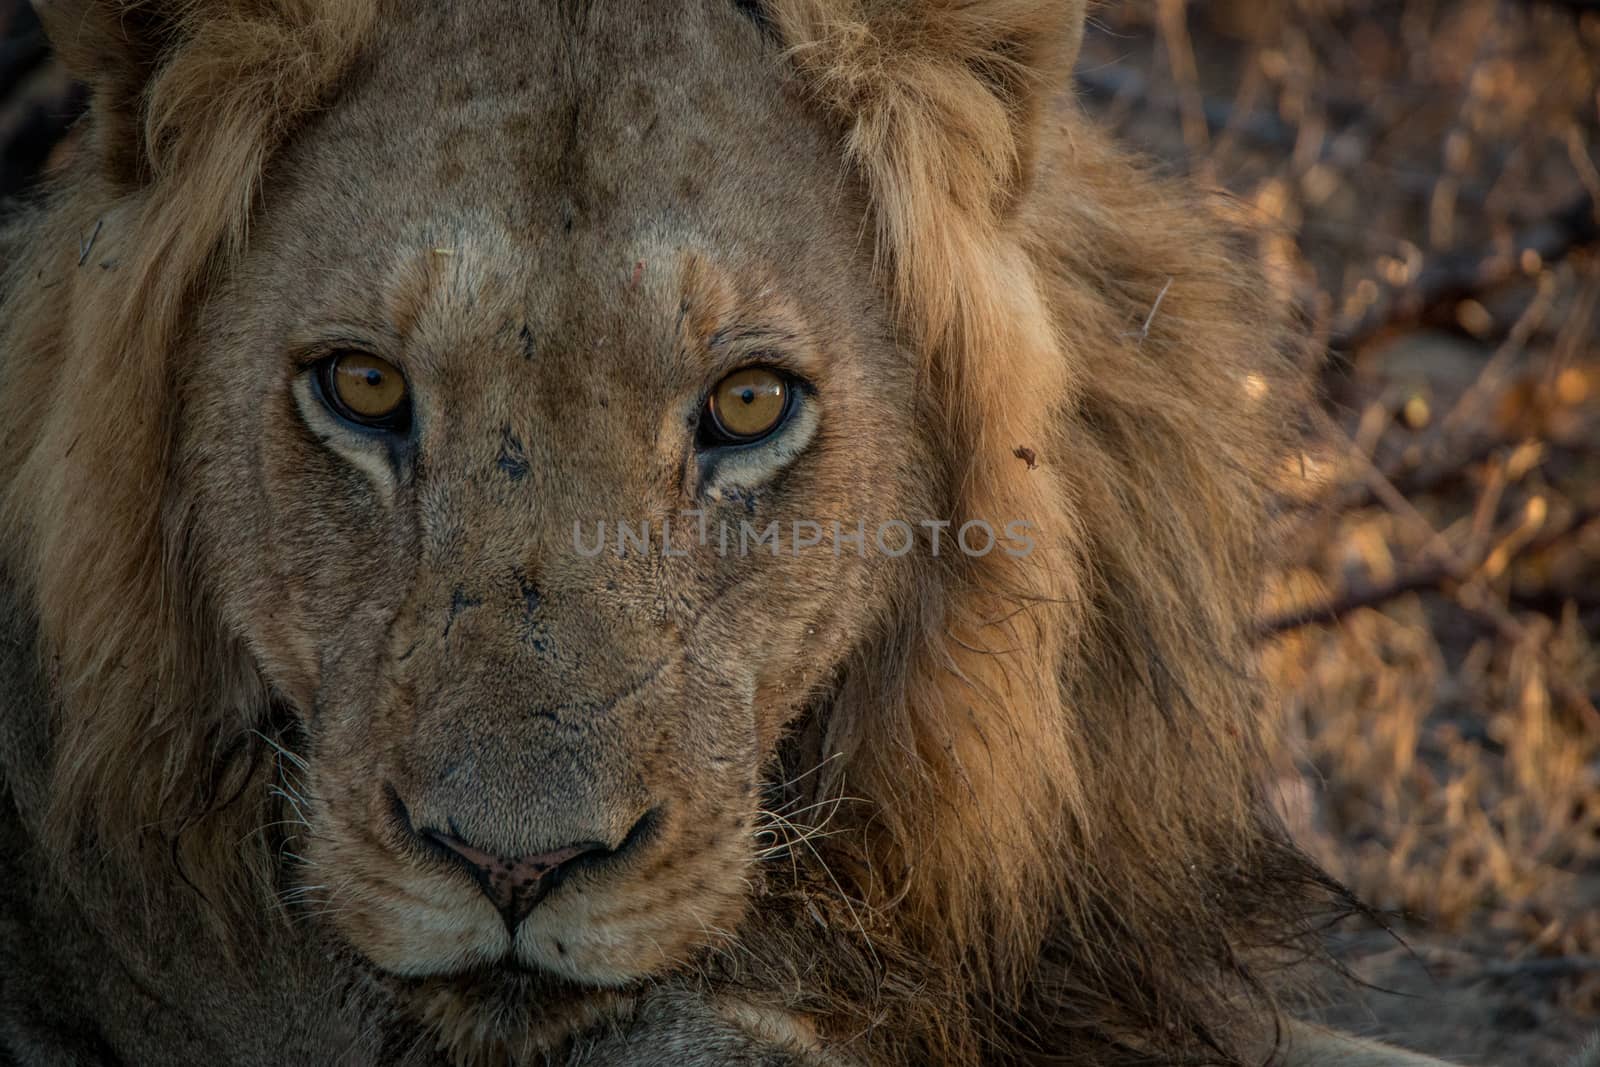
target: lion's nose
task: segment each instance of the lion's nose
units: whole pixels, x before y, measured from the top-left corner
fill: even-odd
[[[500,856],[476,847],[452,834],[424,828],[419,835],[438,846],[470,875],[502,916],[509,927],[514,929],[541,900],[552,891],[576,860],[599,853],[610,854],[613,850],[600,843],[581,842],[543,853],[513,857]]]
[[[442,820],[447,829],[436,829],[438,816],[416,819],[393,785],[386,783],[383,787],[395,824],[402,833],[469,874],[512,930],[563,880],[580,866],[586,869],[608,868],[637,854],[658,837],[664,820],[662,807],[646,810],[620,838],[610,841],[582,840],[548,851],[518,855],[503,855],[503,850],[469,842],[453,818],[445,816]]]

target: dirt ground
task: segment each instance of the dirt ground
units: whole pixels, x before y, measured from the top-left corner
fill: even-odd
[[[1368,990],[1328,981],[1322,1011],[1337,1024],[1470,1064],[1557,1064],[1600,1025],[1600,557],[1600,15],[1596,4],[1479,0],[1128,0],[1099,6],[1077,77],[1088,107],[1163,166],[1229,190],[1241,213],[1271,228],[1263,248],[1283,293],[1301,305],[1317,332],[1328,437],[1285,472],[1284,532],[1294,562],[1262,610],[1269,671],[1284,689],[1282,803],[1307,845],[1370,903],[1392,915],[1394,934],[1349,928],[1332,935],[1340,956]]]

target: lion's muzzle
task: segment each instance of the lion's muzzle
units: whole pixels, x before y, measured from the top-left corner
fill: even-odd
[[[453,820],[447,820],[449,831],[414,825],[402,799],[389,787],[397,819],[413,839],[441,855],[467,874],[501,915],[512,935],[522,920],[574,870],[598,868],[628,853],[650,836],[658,820],[654,809],[643,816],[616,845],[593,841],[581,841],[537,853],[508,857],[477,846],[461,838]]]

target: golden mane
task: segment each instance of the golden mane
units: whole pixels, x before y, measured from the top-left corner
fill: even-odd
[[[1285,324],[1208,200],[1138,174],[1061,98],[1084,17],[1080,0],[769,0],[763,8],[802,85],[837,126],[845,156],[871,196],[881,266],[908,344],[925,355],[925,404],[946,450],[929,478],[950,486],[954,518],[1031,522],[1039,547],[1030,557],[948,558],[929,568],[897,631],[855,658],[815,728],[823,770],[805,785],[817,795],[863,797],[857,830],[818,843],[821,892],[860,902],[865,952],[910,959],[945,984],[903,997],[923,1034],[905,1046],[970,1061],[980,1048],[1032,1047],[1000,1020],[1030,1013],[1096,1052],[1115,1044],[1131,1062],[1163,1044],[1229,1043],[1225,1025],[1254,986],[1249,951],[1300,942],[1314,906],[1340,895],[1289,843],[1262,800],[1263,700],[1250,645],[1271,468],[1286,453],[1300,397]],[[215,900],[237,894],[241,867],[269,871],[272,857],[241,842],[271,803],[257,764],[268,700],[242,651],[223,641],[188,566],[186,497],[169,477],[179,353],[197,292],[244,242],[262,168],[300,120],[330,97],[375,17],[376,0],[230,0],[187,4],[152,29],[148,70],[109,69],[98,81],[90,139],[12,268],[0,347],[7,354],[0,389],[0,549],[33,604],[58,701],[51,828],[63,845],[91,836],[154,867],[172,841],[186,878]],[[91,24],[50,26],[75,70],[94,70],[120,24],[116,13]],[[121,0],[120,18],[149,23],[152,4]]]
[[[189,571],[182,498],[168,477],[180,352],[198,287],[243,244],[262,169],[299,120],[323,101],[355,54],[376,8],[372,0],[253,0],[156,6],[140,0],[121,0],[84,10],[52,3],[40,12],[67,66],[88,78],[93,104],[84,146],[54,192],[53,207],[19,238],[0,327],[0,350],[6,354],[0,393],[4,456],[0,461],[0,532],[7,567],[38,611],[40,644],[58,698],[49,838],[68,844],[91,832],[108,848],[138,852],[238,792],[251,761],[240,758],[266,697],[239,653],[216,637]],[[221,895],[236,878],[238,825],[212,818],[181,837],[180,863]]]
[[[1354,904],[1291,845],[1264,803],[1265,695],[1253,671],[1252,630],[1274,465],[1288,456],[1306,393],[1283,308],[1274,307],[1248,242],[1223,222],[1220,202],[1152,178],[1108,146],[1060,94],[1077,51],[1085,4],[1048,0],[773,0],[773,24],[813,96],[836,120],[846,152],[873,197],[880,260],[908,336],[925,357],[928,407],[943,424],[956,519],[1030,520],[1041,542],[1032,557],[965,559],[927,578],[922,601],[903,634],[853,670],[833,711],[823,753],[841,753],[821,791],[866,799],[871,842],[853,857],[838,834],[830,864],[859,871],[866,903],[894,913],[887,934],[953,978],[952,999],[990,1006],[996,1019],[1030,1008],[1053,1016],[1040,1032],[1122,1034],[1134,1059],[1166,1042],[1226,1047],[1240,992],[1264,994],[1245,955],[1262,944],[1309,950],[1308,911]],[[1049,1050],[995,1031],[960,1032],[940,1006],[924,1024],[969,1059],[980,1045]],[[1070,961],[1070,978],[1041,970],[1049,957]]]

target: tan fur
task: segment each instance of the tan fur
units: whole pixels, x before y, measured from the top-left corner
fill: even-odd
[[[28,240],[44,262],[17,265],[22,282],[5,319],[6,382],[0,401],[5,451],[0,470],[10,562],[46,609],[39,618],[62,708],[51,837],[73,841],[91,815],[111,841],[123,841],[154,825],[178,823],[239,785],[208,774],[263,696],[247,671],[232,668],[236,653],[200,624],[183,545],[164,518],[163,473],[171,461],[172,353],[206,274],[241,246],[263,165],[290,128],[321,100],[359,45],[373,6],[358,0],[327,6],[286,0],[282,3],[181,4],[156,32],[172,44],[168,55],[125,55],[126,68],[106,60],[121,53],[126,24],[155,6],[42,5],[41,14],[65,60],[88,75],[96,106],[93,150],[106,164],[59,190],[54,210]],[[187,837],[201,865],[230,849],[232,829],[218,828],[221,838]],[[78,251],[98,229],[94,263],[116,261],[116,270],[75,269]],[[58,276],[54,285],[38,285],[47,264]],[[137,190],[117,180],[140,174]],[[187,709],[188,721],[173,721],[175,708]]]
[[[89,841],[162,901],[194,885],[225,944],[273,944],[275,924],[310,901],[328,935],[459,1063],[529,1058],[611,1011],[627,1013],[639,983],[694,978],[743,1027],[864,1062],[1133,1064],[1207,1055],[1236,1063],[1273,1030],[1277,963],[1316,951],[1315,924],[1352,902],[1288,842],[1263,795],[1264,701],[1250,646],[1270,484],[1305,404],[1291,330],[1211,197],[1150,177],[1094,131],[1064,93],[1084,6],[1060,0],[770,0],[757,26],[712,0],[671,15],[636,5],[237,0],[217,4],[57,0],[45,10],[54,39],[96,91],[89,146],[29,228],[0,324],[4,561],[36,614],[56,712],[48,811],[28,813],[58,859]],[[754,562],[574,559],[566,540],[573,521],[672,515],[685,480],[683,420],[720,372],[776,355],[819,387],[813,454],[785,475],[803,503],[761,488],[708,499],[719,515],[1030,524],[1032,555],[762,558]],[[581,838],[617,842],[647,809],[659,822],[632,866],[551,897],[511,940],[470,883],[405,842],[394,798],[418,826],[455,820],[508,856]],[[424,409],[416,463],[395,475],[306,401],[295,361],[352,331],[405,366]],[[555,990],[479,973],[506,951],[564,979]]]

